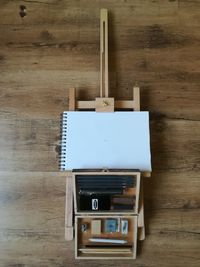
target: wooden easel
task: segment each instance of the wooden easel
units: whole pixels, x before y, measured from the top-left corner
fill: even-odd
[[[116,100],[112,97],[109,96],[108,56],[108,14],[107,9],[101,9],[100,18],[100,96],[92,101],[84,101],[76,100],[76,88],[69,88],[69,111],[88,110],[93,110],[97,112],[114,112],[116,108],[116,110],[125,110],[136,111],[140,111],[140,91],[139,87],[133,87],[133,100]],[[73,240],[73,186],[72,177],[68,175],[66,183],[66,198],[65,221],[65,240]],[[144,210],[143,192],[142,179],[141,181],[141,188],[139,205],[138,224],[138,240],[145,240]],[[141,173],[143,177],[150,177],[150,172]]]

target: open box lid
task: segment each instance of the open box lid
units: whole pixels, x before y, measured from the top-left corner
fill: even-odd
[[[140,184],[140,171],[138,170],[127,169],[125,170],[117,169],[104,171],[106,170],[95,169],[97,170],[73,170],[74,196],[75,210],[75,214],[92,214],[97,213],[101,214],[106,213],[115,213],[138,214],[138,207]]]

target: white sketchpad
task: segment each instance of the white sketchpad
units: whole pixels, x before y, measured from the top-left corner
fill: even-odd
[[[151,171],[150,139],[149,128],[149,112],[116,112],[110,113],[87,112],[63,112],[63,128],[62,155],[61,168],[64,170],[80,169],[84,168],[88,169],[97,168],[111,168],[138,169],[142,171]]]

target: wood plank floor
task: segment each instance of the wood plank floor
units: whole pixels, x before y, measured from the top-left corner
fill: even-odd
[[[126,0],[106,1],[26,0],[22,1],[2,0],[0,4],[0,226],[0,267],[31,267],[112,266],[163,267],[173,266],[200,267],[200,262],[200,124],[200,18],[199,14],[200,4],[199,0]],[[64,242],[65,173],[59,172],[58,165],[60,146],[60,113],[68,108],[68,87],[77,87],[78,98],[89,100],[99,95],[99,9],[105,7],[110,11],[109,24],[110,32],[109,41],[110,94],[117,99],[130,99],[133,85],[138,84],[141,88],[141,100],[142,110],[149,110],[151,121],[151,140],[153,173],[151,179],[146,179],[144,185],[145,205],[146,241],[139,243],[138,256],[135,261],[74,261],[74,242]],[[25,16],[21,17],[21,4],[27,8]]]

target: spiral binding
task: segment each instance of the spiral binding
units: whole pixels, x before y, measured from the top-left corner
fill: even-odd
[[[67,158],[67,113],[65,112],[63,112],[61,120],[61,144],[60,161],[60,170],[62,171],[66,170],[65,166]]]

